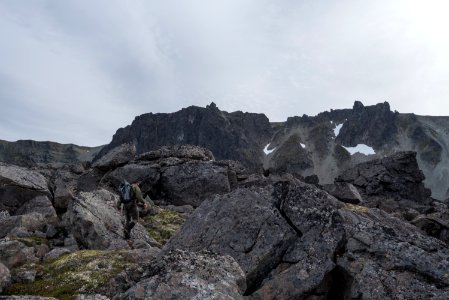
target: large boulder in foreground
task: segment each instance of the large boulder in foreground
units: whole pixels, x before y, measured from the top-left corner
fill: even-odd
[[[436,239],[423,235],[415,227],[380,210],[343,203],[316,187],[291,179],[269,184],[259,185],[253,182],[249,187],[237,189],[226,195],[218,195],[206,200],[197,208],[178,233],[163,248],[161,255],[173,249],[192,251],[210,250],[221,255],[230,255],[239,263],[246,276],[248,286],[244,294],[252,299],[288,299],[319,298],[396,299],[425,298],[446,299],[449,291],[448,261],[449,251],[447,245]]]
[[[79,243],[88,249],[129,249],[128,243],[124,240],[123,229],[124,216],[116,208],[116,203],[119,196],[103,189],[92,192],[81,192],[79,196],[74,198],[70,204],[64,218],[65,225]],[[148,234],[144,227],[138,222],[131,232],[132,239],[137,240],[142,240],[150,244],[157,244]]]
[[[140,281],[123,295],[118,295],[113,299],[143,299],[196,299],[200,300],[219,299],[243,299],[242,295],[245,289],[245,277],[243,272],[239,266],[231,256],[220,256],[209,252],[195,253],[190,253],[185,251],[175,250],[153,261],[146,273],[149,278]]]
[[[314,290],[334,267],[332,258],[343,242],[343,234],[341,222],[336,207],[340,205],[336,199],[313,186],[296,181],[292,186],[289,182],[281,182],[263,187],[255,186],[237,189],[228,194],[214,197],[203,202],[186,222],[179,233],[172,238],[162,252],[172,249],[185,249],[191,251],[207,249],[222,255],[230,255],[239,263],[246,275],[248,288],[244,294],[263,295],[271,295],[276,298],[290,298],[298,297]]]
[[[420,234],[414,226],[400,220],[379,209],[369,209],[352,205],[349,209],[340,210],[348,240],[347,240],[345,252],[337,256],[337,263],[344,272],[344,280],[341,284],[347,288],[346,294],[349,298],[366,299],[449,299],[449,249],[444,243],[436,239]]]

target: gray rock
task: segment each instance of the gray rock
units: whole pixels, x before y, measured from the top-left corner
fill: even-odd
[[[150,277],[139,282],[123,295],[118,295],[113,299],[205,299],[243,299],[242,295],[245,288],[245,280],[244,273],[232,257],[228,256],[221,256],[214,254],[205,252],[197,253],[193,253],[177,250],[168,253],[153,263],[148,271]]]
[[[92,165],[93,168],[97,168],[101,170],[106,171],[111,170],[117,167],[124,165],[128,162],[134,159],[136,153],[136,149],[135,145],[131,144],[123,144],[111,150],[105,155],[99,159],[95,161]]]
[[[14,273],[12,280],[15,283],[31,283],[35,281],[37,272],[34,270],[19,270]]]
[[[336,182],[344,182],[351,183],[356,186],[362,195],[365,202],[370,202],[365,196],[378,195],[386,197],[401,198],[412,201],[418,204],[428,205],[430,202],[430,190],[424,187],[423,181],[425,178],[416,161],[416,152],[399,152],[391,156],[359,164],[353,168],[346,171],[336,179]]]
[[[176,145],[172,146],[164,146],[157,150],[151,151],[144,153],[140,154],[137,158],[137,160],[141,160],[152,161],[167,158],[173,157],[183,159],[193,160],[208,161],[215,160],[215,159],[211,151],[205,148],[192,145]]]
[[[54,207],[58,209],[61,209],[66,210],[73,196],[69,189],[65,183],[61,178],[57,178],[54,184],[55,184],[54,193]]]
[[[228,171],[226,167],[217,166],[210,162],[189,162],[181,165],[168,167],[163,170],[161,178],[161,185],[162,193],[169,199],[172,204],[179,205],[191,205],[195,207],[199,206],[203,200],[215,194],[223,194],[230,191],[230,186],[228,178]]]
[[[11,275],[9,270],[1,261],[0,263],[0,293],[2,293],[3,289],[7,288],[10,285],[11,281]]]
[[[103,189],[94,192],[81,192],[79,197],[75,197],[69,206],[67,212],[64,216],[64,221],[67,228],[73,235],[79,244],[88,249],[129,249],[128,243],[124,239],[122,222],[124,218],[116,208],[116,202],[119,196]],[[140,239],[145,241],[151,245],[153,239],[149,237],[147,230],[138,222],[131,232],[132,239]]]
[[[82,294],[81,295],[77,295],[75,298],[75,300],[109,300],[111,299],[103,295],[97,294],[90,295]]]
[[[46,261],[53,260],[62,256],[66,254],[72,253],[73,251],[67,248],[54,248],[44,256],[44,261]]]
[[[217,195],[206,200],[196,209],[180,230],[163,248],[161,255],[173,249],[182,249],[190,251],[198,251],[206,249],[221,255],[230,255],[236,260],[246,274],[248,288],[251,289],[267,275],[273,267],[279,264],[284,254],[297,238],[297,232],[289,226],[288,222],[284,219],[276,206],[277,200],[272,197],[273,187],[266,188],[238,189],[228,194],[222,195]]]
[[[30,212],[30,209],[35,209],[32,211],[40,212],[44,210],[46,215],[50,215],[54,212],[51,211],[51,201],[49,207],[44,198],[51,196],[45,177],[39,173],[25,168],[0,163],[0,211],[8,211],[10,215],[24,214]],[[26,204],[31,200],[32,204]]]
[[[5,164],[0,162],[0,182],[1,186],[13,186],[35,191],[44,194],[50,194],[47,183],[44,176],[36,172],[29,169],[12,165]]]
[[[337,182],[333,184],[323,185],[323,189],[338,199],[343,202],[349,203],[356,204],[360,203],[362,200],[362,198],[360,194],[355,186],[349,183],[341,182]]]
[[[14,216],[8,217],[0,219],[0,238],[4,238],[8,235],[19,237],[24,237],[34,232],[33,235],[36,235],[36,232],[41,231],[44,229],[48,221],[44,216],[39,213],[31,213],[26,215]]]
[[[34,247],[29,247],[22,243],[18,241],[12,240],[0,239],[0,260],[4,265],[10,269],[23,265],[29,262],[34,262],[38,261],[34,253]]]
[[[131,183],[138,181],[142,182],[141,183],[141,188],[143,193],[150,191],[153,186],[159,181],[160,177],[160,166],[156,165],[143,165],[130,163],[124,166],[115,169],[107,173],[101,180],[100,184],[104,186],[108,186],[114,188],[116,191],[124,179]]]
[[[347,278],[346,286],[350,287],[347,292],[349,298],[372,299],[446,299],[449,295],[449,277],[447,273],[449,266],[449,250],[445,244],[436,239],[420,234],[415,227],[378,209],[368,209],[360,210],[354,207],[350,209],[341,209],[340,213],[343,219],[346,234],[348,238],[345,253],[337,256],[337,264],[346,271]]]
[[[57,216],[56,212],[54,208],[50,199],[46,196],[38,196],[23,204],[23,205],[16,210],[15,215],[23,215],[33,213],[38,213],[42,215],[46,218],[50,220],[56,220]]]
[[[49,246],[45,244],[39,244],[34,246],[35,250],[35,255],[38,259],[42,260],[45,256],[50,250]]]
[[[71,251],[75,251],[79,250],[79,248],[76,240],[72,233],[66,238],[64,240],[64,247],[70,250]]]

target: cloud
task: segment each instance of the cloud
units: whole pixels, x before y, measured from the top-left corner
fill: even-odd
[[[173,112],[190,105],[205,105],[213,101],[223,110],[232,111],[239,110],[265,113],[273,121],[281,121],[290,116],[306,114],[313,115],[325,109],[351,107],[354,100],[362,100],[366,105],[389,100],[393,109],[420,114],[449,114],[446,98],[449,91],[449,63],[447,58],[449,25],[440,12],[449,6],[440,0],[427,1],[411,0],[364,2],[354,0],[332,1],[252,0],[206,1],[162,1],[74,0],[60,1],[40,0],[29,2],[7,0],[0,2],[0,105],[5,108],[0,111],[0,139],[14,140],[19,139],[52,140],[93,146],[109,142],[115,130],[130,123],[136,115],[148,112]]]

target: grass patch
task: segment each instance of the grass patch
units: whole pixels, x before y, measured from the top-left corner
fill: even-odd
[[[352,211],[357,212],[361,212],[365,213],[369,211],[369,208],[364,206],[357,205],[348,203],[345,203],[345,208]]]
[[[82,293],[95,293],[96,289],[102,286],[119,273],[129,264],[125,256],[121,251],[82,250],[61,257],[51,261],[21,267],[14,272],[33,269],[37,272],[36,280],[31,283],[18,283],[11,286],[3,293],[6,295],[36,295],[66,300],[74,299],[77,294]]]
[[[144,217],[145,226],[148,230],[149,234],[157,241],[163,245],[178,231],[181,226],[185,221],[185,217],[179,213],[166,209],[160,208],[157,214]]]

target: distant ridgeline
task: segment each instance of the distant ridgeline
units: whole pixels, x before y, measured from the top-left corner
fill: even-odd
[[[69,144],[61,144],[53,142],[40,142],[29,140],[20,140],[16,142],[11,142],[0,140],[0,161],[21,166],[30,167],[40,164],[55,164],[59,163],[66,164],[80,163],[81,162],[92,161],[93,157],[97,154],[102,147],[86,147]]]
[[[449,185],[449,117],[418,116],[413,114],[403,114],[392,112],[387,102],[366,106],[356,100],[352,109],[333,110],[324,112],[312,117],[307,115],[291,117],[285,122],[270,123],[265,114],[220,111],[213,102],[205,108],[192,106],[173,113],[148,113],[136,117],[132,124],[117,130],[112,139],[111,143],[103,147],[91,148],[45,142],[21,141],[13,143],[0,141],[0,161],[22,165],[37,163],[86,161],[99,159],[114,148],[124,143],[134,144],[138,154],[158,149],[166,145],[189,144],[201,146],[210,149],[217,160],[238,160],[254,171],[268,170],[272,173],[281,172],[297,173],[303,176],[317,175],[321,184],[330,183],[345,170],[361,162],[383,157],[399,151],[416,151],[418,163],[426,178],[425,183],[432,191],[433,197],[442,200],[446,199]]]

